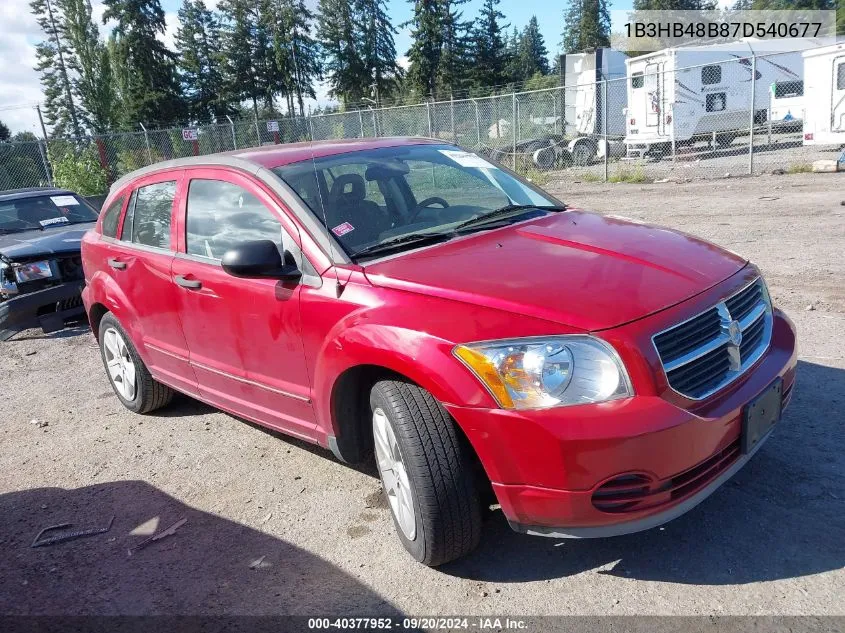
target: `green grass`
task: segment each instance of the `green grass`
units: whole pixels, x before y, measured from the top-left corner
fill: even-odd
[[[609,175],[608,182],[615,183],[621,183],[619,182],[638,184],[652,182],[651,178],[647,177],[641,167],[638,166],[633,168],[622,168],[618,169]]]
[[[578,178],[583,182],[604,182],[604,176],[591,172],[587,172],[578,176]]]
[[[812,165],[803,163],[805,164],[790,164],[786,171],[789,174],[809,173],[812,172]]]

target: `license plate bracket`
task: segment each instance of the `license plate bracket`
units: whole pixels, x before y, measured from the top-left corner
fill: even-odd
[[[743,455],[749,453],[779,420],[781,416],[783,380],[779,378],[752,401],[744,407],[742,419],[741,446]]]

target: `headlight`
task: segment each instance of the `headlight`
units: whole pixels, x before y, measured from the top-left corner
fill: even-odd
[[[530,338],[475,343],[455,346],[453,352],[483,383],[504,409],[528,409],[602,402],[634,395],[628,375],[620,359],[609,345],[594,337],[582,335]]]
[[[49,261],[44,260],[22,264],[18,264],[14,266],[16,279],[18,283],[23,283],[40,279],[45,279],[53,277],[53,271]]]

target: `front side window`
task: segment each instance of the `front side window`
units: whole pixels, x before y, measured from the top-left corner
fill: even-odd
[[[258,240],[274,241],[283,253],[282,230],[281,223],[271,211],[253,195],[238,185],[218,180],[195,179],[190,182],[187,205],[186,226],[186,239],[187,253],[220,261],[225,252],[243,243]]]
[[[545,213],[535,207],[560,206],[558,202],[478,155],[449,145],[409,145],[352,152],[305,161],[276,168],[274,172],[292,188],[351,256],[371,247],[412,234],[446,232],[467,221],[511,205],[533,205],[537,214]]]
[[[701,70],[701,84],[706,85],[717,84],[721,82],[722,78],[722,70],[720,66],[716,65],[711,65],[709,66],[704,66]]]
[[[163,249],[170,249],[170,232],[173,204],[176,191],[176,181],[169,181],[149,185],[138,188],[134,199],[131,242]]]
[[[796,81],[775,82],[774,91],[774,95],[775,99],[798,97],[803,96],[804,92],[803,80],[798,80]]]
[[[632,73],[631,81],[631,85],[633,89],[641,89],[644,85],[644,75],[642,72]]]
[[[107,237],[115,237],[117,233],[118,222],[125,198],[122,197],[115,201],[103,212],[102,229],[102,234]]]
[[[74,194],[51,194],[0,201],[0,234],[34,230],[44,230],[58,228],[72,224],[78,224],[96,222],[98,218],[98,213],[84,201]]]
[[[837,75],[837,90],[845,90],[845,62],[838,63],[836,77]]]

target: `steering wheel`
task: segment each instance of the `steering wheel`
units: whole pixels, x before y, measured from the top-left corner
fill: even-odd
[[[449,203],[442,198],[437,196],[432,196],[418,203],[411,213],[409,220],[413,222],[421,212],[424,209],[433,204],[440,204],[444,209],[450,207]]]

